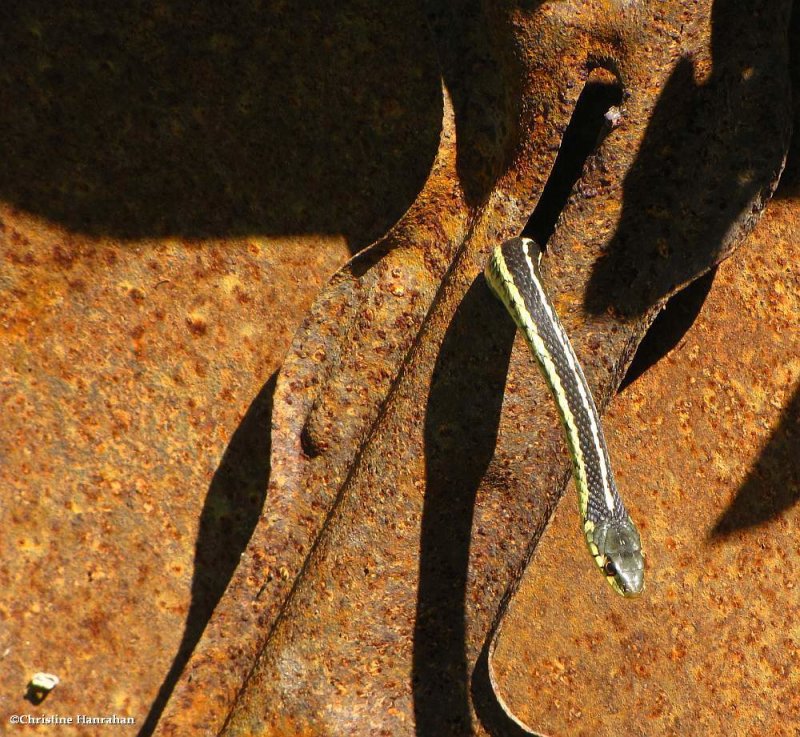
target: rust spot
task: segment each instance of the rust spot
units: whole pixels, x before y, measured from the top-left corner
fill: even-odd
[[[73,249],[63,245],[58,245],[53,248],[52,256],[55,263],[67,269],[71,269],[74,265],[78,257],[77,253]]]
[[[96,610],[88,616],[82,619],[80,623],[81,628],[86,632],[89,637],[99,640],[104,636],[107,625],[107,618],[102,611]]]
[[[204,336],[208,330],[208,326],[204,317],[197,315],[190,315],[186,317],[186,323],[192,335],[197,337]]]
[[[7,257],[11,263],[26,266],[31,266],[37,263],[33,253],[30,251],[20,254],[13,251],[8,251]]]

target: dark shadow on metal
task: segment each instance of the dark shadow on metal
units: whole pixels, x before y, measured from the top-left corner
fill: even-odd
[[[794,0],[789,28],[790,73],[792,88],[792,98],[794,114],[794,120],[793,135],[785,169],[778,189],[775,196],[782,198],[794,198],[800,196],[800,0]]]
[[[723,538],[737,531],[767,523],[800,501],[800,386],[798,386],[792,399],[784,409],[779,424],[728,508],[718,520],[710,534],[710,538]]]
[[[493,631],[488,637],[477,661],[471,682],[471,688],[472,700],[477,714],[482,724],[489,733],[495,737],[531,737],[532,732],[526,731],[503,710],[492,687],[489,672],[488,661]]]
[[[463,737],[470,734],[472,721],[468,690],[471,668],[465,649],[465,605],[473,515],[477,490],[494,452],[507,372],[516,329],[500,303],[491,294],[481,274],[471,286],[455,314],[445,336],[432,378],[425,420],[426,485],[421,534],[418,601],[414,634],[412,684],[417,737]]]
[[[423,0],[424,11],[433,36],[443,79],[453,104],[458,143],[456,164],[458,177],[467,202],[474,207],[485,200],[506,164],[506,157],[513,148],[513,139],[516,134],[514,122],[518,120],[518,96],[514,95],[509,85],[511,77],[504,69],[505,62],[500,52],[509,45],[504,39],[492,35],[503,32],[506,28],[496,28],[483,0]]]
[[[758,92],[760,80],[772,77],[775,71],[755,63],[765,53],[754,46],[762,36],[749,32],[764,0],[716,0],[712,12],[712,71],[707,82],[696,84],[693,60],[685,58],[679,61],[660,95],[635,162],[625,177],[622,216],[606,256],[597,262],[585,295],[586,308],[597,314],[612,308],[624,316],[637,316],[697,274],[705,271],[723,250],[730,227],[741,218],[748,217],[752,199],[778,175],[786,136],[781,115],[777,115]]]
[[[596,149],[609,128],[604,115],[612,106],[619,105],[622,99],[622,89],[618,84],[589,80],[580,94],[569,123],[564,133],[559,151],[550,175],[535,208],[521,235],[531,238],[544,247],[554,231],[558,219],[576,182],[581,175],[587,158]]]
[[[767,523],[800,501],[800,387],[797,387],[791,400],[782,413],[781,420],[728,508],[717,521],[709,536],[713,540],[721,540],[735,532]],[[790,70],[792,83],[795,126],[792,142],[776,197],[793,199],[800,191],[800,1],[794,0],[789,30]]]
[[[717,269],[715,268],[693,282],[669,300],[664,308],[658,315],[641,342],[624,378],[620,384],[618,391],[623,391],[679,344],[699,314],[711,289]]]
[[[153,732],[168,700],[213,611],[224,592],[258,521],[264,504],[270,471],[270,435],[273,395],[277,378],[276,371],[261,389],[233,434],[209,488],[201,515],[196,546],[190,606],[181,642],[178,651],[137,737],[149,737]]]
[[[189,239],[305,233],[345,235],[354,253],[384,233],[411,205],[426,179],[438,147],[442,116],[441,84],[435,51],[418,0],[387,3],[377,0],[309,0],[300,4],[166,0],[160,3],[53,3],[24,0],[4,5],[0,18],[0,199],[80,233],[123,239],[176,237]]]

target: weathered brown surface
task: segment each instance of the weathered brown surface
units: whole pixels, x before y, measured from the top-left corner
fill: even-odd
[[[566,205],[548,249],[547,280],[601,405],[607,400],[661,299],[732,251],[758,213],[781,165],[788,124],[785,33],[787,4],[704,4],[672,2],[655,4],[547,4],[521,8],[494,5],[485,14],[470,6],[460,17],[458,32],[440,42],[447,98],[438,160],[415,206],[375,249],[340,273],[319,299],[295,340],[278,382],[273,419],[272,478],[262,521],[160,725],[162,735],[223,733],[227,735],[374,734],[460,735],[509,727],[489,691],[483,651],[491,625],[562,492],[567,466],[553,405],[523,345],[513,346],[513,328],[478,276],[491,246],[524,227],[555,157],[558,142],[593,61],[603,60],[618,71],[626,94],[619,126],[608,132]],[[468,85],[454,76],[459,54],[473,50],[477,106],[466,105]],[[441,36],[449,18],[433,9],[433,28]]]
[[[258,516],[268,475],[269,416],[274,375],[298,317],[310,302],[317,286],[346,254],[345,242],[328,238],[267,239],[262,237],[190,244],[182,241],[126,244],[72,234],[5,206],[1,212],[3,271],[0,397],[2,408],[0,579],[0,687],[3,724],[11,713],[115,714],[136,716],[141,725],[185,634],[191,641],[231,572]],[[38,709],[22,700],[28,679],[39,669],[56,673],[63,682]],[[294,290],[281,289],[293,279],[295,263],[306,267],[309,280]],[[93,727],[72,732],[92,735]]]
[[[269,468],[270,417],[275,372],[318,289],[347,258],[386,230],[412,204],[436,153],[441,116],[440,85],[429,43],[407,5],[352,2],[260,7],[258,3],[130,3],[115,8],[101,3],[5,3],[0,11],[0,594],[0,733],[26,731],[8,725],[9,713],[134,716],[137,725],[112,729],[131,734],[143,727],[154,700],[169,693],[236,565],[264,504]],[[39,669],[56,673],[62,682],[38,708],[23,700],[27,681]],[[43,734],[96,735],[103,727],[40,727]]]
[[[800,523],[800,328],[800,200],[776,198],[742,250],[721,266],[698,320],[675,349],[623,392],[607,412],[605,426],[619,483],[646,544],[648,584],[641,600],[623,601],[601,587],[583,552],[574,498],[565,498],[537,549],[501,629],[493,661],[498,692],[519,719],[549,735],[610,735],[795,735],[800,724],[800,628],[798,527]]]
[[[601,401],[609,396],[657,301],[735,246],[775,180],[787,130],[783,34],[786,3],[692,4],[466,4],[450,14],[446,3],[340,3],[128,6],[124,13],[88,5],[17,3],[0,14],[0,131],[3,269],[0,274],[1,432],[0,650],[3,723],[8,712],[132,714],[141,726],[152,699],[169,695],[184,654],[191,650],[253,527],[253,539],[164,717],[162,734],[216,734],[235,705],[230,732],[460,734],[494,721],[484,677],[469,680],[494,616],[561,492],[565,466],[558,426],[542,384],[500,309],[476,279],[490,246],[523,228],[554,160],[559,140],[592,63],[611,60],[628,92],[621,121],[591,161],[552,239],[549,282]],[[345,256],[384,232],[410,205],[428,177],[417,202],[379,246],[335,278],[297,337],[276,392],[271,483],[266,427],[276,370],[295,324],[322,280]],[[63,682],[39,708],[21,701],[26,680],[38,668],[57,672]],[[260,651],[263,658],[239,702],[239,690]]]

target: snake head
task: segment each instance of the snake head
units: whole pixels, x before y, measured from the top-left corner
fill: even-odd
[[[596,561],[612,587],[623,596],[632,597],[640,594],[644,587],[644,559],[639,534],[631,520],[626,518],[605,520],[595,524],[590,541],[590,548],[597,546],[592,551]]]

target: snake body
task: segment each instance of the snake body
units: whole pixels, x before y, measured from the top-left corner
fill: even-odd
[[[644,583],[644,561],[639,534],[626,509],[616,487],[600,419],[583,371],[552,304],[543,288],[539,268],[542,252],[540,246],[530,239],[517,237],[495,248],[486,266],[485,277],[491,289],[502,302],[522,332],[555,399],[566,435],[577,489],[583,534],[593,559],[615,591],[625,596],[634,596],[642,591]]]

